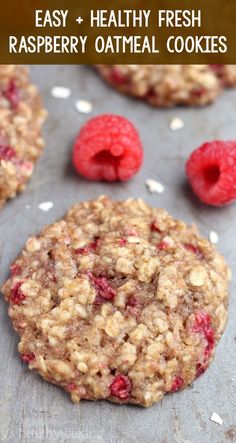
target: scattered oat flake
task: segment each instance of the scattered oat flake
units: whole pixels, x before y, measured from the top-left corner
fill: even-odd
[[[210,420],[220,425],[221,427],[223,423],[223,419],[220,416],[220,415],[215,412],[213,412],[210,419],[212,419]]]
[[[176,117],[172,119],[170,123],[170,129],[174,131],[177,130],[182,129],[184,127],[184,123],[182,119],[178,117]]]
[[[38,205],[38,208],[43,211],[46,212],[50,210],[54,205],[53,202],[47,201],[45,202],[43,202]]]
[[[51,89],[51,95],[56,98],[65,99],[69,98],[69,97],[71,94],[71,90],[69,88],[60,86],[56,86]]]
[[[209,235],[209,239],[212,244],[214,244],[218,243],[219,238],[217,233],[215,231],[211,231]]]
[[[163,193],[165,189],[163,184],[155,180],[151,179],[147,179],[146,181],[146,185],[149,191],[149,192],[153,193],[157,193],[159,194]]]
[[[78,112],[85,113],[89,113],[91,112],[93,108],[91,103],[89,101],[85,100],[77,100],[75,103],[75,107]]]
[[[29,204],[28,203],[25,207],[25,209],[29,210],[31,208]]]

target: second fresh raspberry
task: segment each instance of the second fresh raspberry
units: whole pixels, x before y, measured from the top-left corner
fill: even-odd
[[[186,167],[186,172],[193,190],[200,200],[210,205],[217,206],[221,206],[230,203],[236,199],[236,141],[213,141],[204,144],[193,152],[187,162]]]
[[[73,153],[73,163],[80,174],[91,180],[103,180],[107,181],[128,180],[137,173],[141,166],[143,161],[143,150],[141,141],[138,133],[132,123],[122,116],[106,114],[94,118],[88,121],[82,128],[75,141]]]

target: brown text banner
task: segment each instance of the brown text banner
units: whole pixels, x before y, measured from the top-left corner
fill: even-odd
[[[232,64],[236,63],[236,1],[232,0],[222,3],[222,0],[123,0],[86,0],[9,0],[0,4],[0,63],[61,64],[110,64],[114,63],[125,64],[180,64]]]

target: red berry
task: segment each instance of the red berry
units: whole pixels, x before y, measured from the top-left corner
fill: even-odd
[[[209,65],[210,68],[214,73],[215,74],[218,76],[222,76],[224,69],[224,65],[217,64],[216,64]]]
[[[116,376],[114,380],[110,386],[111,395],[115,396],[121,400],[127,400],[130,398],[132,387],[132,383],[128,376],[126,376],[121,374]]]
[[[26,297],[22,291],[21,287],[23,283],[24,282],[17,282],[11,289],[11,294],[10,299],[12,303],[17,305],[21,304],[21,302],[25,300]]]
[[[121,72],[119,68],[115,67],[113,67],[110,74],[110,78],[113,84],[114,83],[118,85],[120,85],[127,84],[129,82],[129,78]]]
[[[16,153],[15,150],[7,146],[1,145],[0,146],[0,160],[2,159],[8,161],[14,159],[16,157]]]
[[[191,243],[186,243],[183,245],[185,249],[193,253],[194,254],[195,254],[200,258],[204,257],[203,256],[202,251],[196,246]]]
[[[119,246],[125,246],[127,244],[127,240],[125,238],[122,238],[118,239],[118,242]]]
[[[183,378],[180,376],[176,376],[172,384],[171,388],[171,392],[175,392],[179,390],[183,386],[184,382]]]
[[[75,253],[80,254],[82,255],[95,252],[96,249],[98,245],[98,240],[94,240],[96,241],[92,242],[89,244],[83,247],[76,249]]]
[[[71,382],[73,383],[69,383],[67,386],[67,389],[70,391],[75,391],[79,388],[78,387],[75,383]]]
[[[161,231],[156,223],[155,219],[151,224],[150,229],[151,227],[151,231],[161,233]]]
[[[211,325],[211,317],[209,314],[203,313],[201,312],[196,315],[194,324],[193,329],[194,332],[199,332],[203,334],[207,342],[207,344],[204,351],[205,355],[205,357],[208,357],[213,349],[215,345],[215,334],[214,330]]]
[[[139,306],[140,304],[140,300],[134,295],[133,295],[129,297],[127,305],[130,306],[134,307],[135,306]]]
[[[73,163],[80,174],[92,180],[104,180],[106,181],[127,180],[137,173],[141,166],[143,159],[143,151],[141,142],[138,134],[135,128],[126,118],[115,115],[101,115],[90,120],[83,126],[74,144],[73,157]]]
[[[24,363],[28,363],[32,362],[35,358],[35,354],[34,353],[31,353],[27,354],[22,354],[21,356],[22,360]]]
[[[19,102],[19,88],[18,88],[14,79],[11,79],[6,90],[4,92],[4,96],[8,99],[10,103],[12,108],[14,109],[18,106]]]
[[[204,349],[204,353],[203,357],[202,362],[198,362],[196,366],[196,375],[197,377],[204,373],[207,367],[207,362],[214,348],[215,344],[215,332],[211,325],[211,317],[209,314],[202,312],[198,313],[197,313],[195,317],[195,321],[193,327],[193,332],[200,333],[203,335],[206,341],[206,345]]]
[[[185,243],[184,245],[185,249],[186,249],[191,252],[195,254],[197,254],[197,249],[193,244],[189,243]]]
[[[217,141],[206,143],[192,153],[186,164],[186,173],[195,194],[204,202],[210,205],[219,206],[229,203],[236,199],[236,141],[231,142]]]
[[[205,95],[206,91],[207,90],[203,87],[199,86],[200,87],[197,87],[191,91],[192,98],[193,97],[200,98]]]
[[[196,368],[196,377],[198,377],[204,373],[206,371],[207,367],[207,366],[204,365],[206,364],[197,363]]]
[[[13,263],[10,267],[11,274],[14,276],[16,276],[20,274],[22,270],[20,265],[16,262],[17,263]]]
[[[169,248],[169,244],[167,242],[163,241],[161,241],[157,246],[158,249],[161,250],[165,250]]]
[[[100,305],[105,302],[112,301],[116,295],[115,291],[105,277],[96,277],[91,274],[89,276],[91,280],[95,287],[97,294],[94,303],[96,305]]]

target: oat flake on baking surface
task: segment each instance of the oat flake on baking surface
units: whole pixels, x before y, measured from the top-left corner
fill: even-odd
[[[43,202],[38,205],[38,208],[43,211],[46,212],[50,210],[54,206],[53,202],[47,201],[45,202]]]
[[[219,237],[218,239],[218,234],[214,231],[210,231],[209,238],[210,242],[213,244],[214,244],[218,243]]]
[[[170,129],[173,131],[181,129],[184,127],[184,123],[182,119],[178,117],[176,117],[172,119],[170,123]]]
[[[89,101],[85,100],[77,100],[75,103],[75,107],[77,111],[81,113],[85,113],[86,114],[91,112],[93,108],[92,104]]]
[[[220,416],[220,415],[215,412],[213,412],[210,419],[212,421],[215,423],[219,424],[221,427],[223,423],[223,419]]]
[[[156,193],[161,194],[163,193],[165,189],[163,184],[155,180],[151,179],[147,179],[146,181],[146,185],[150,193]]]
[[[67,99],[71,94],[71,90],[69,88],[60,86],[56,86],[51,89],[51,94],[54,98]]]

